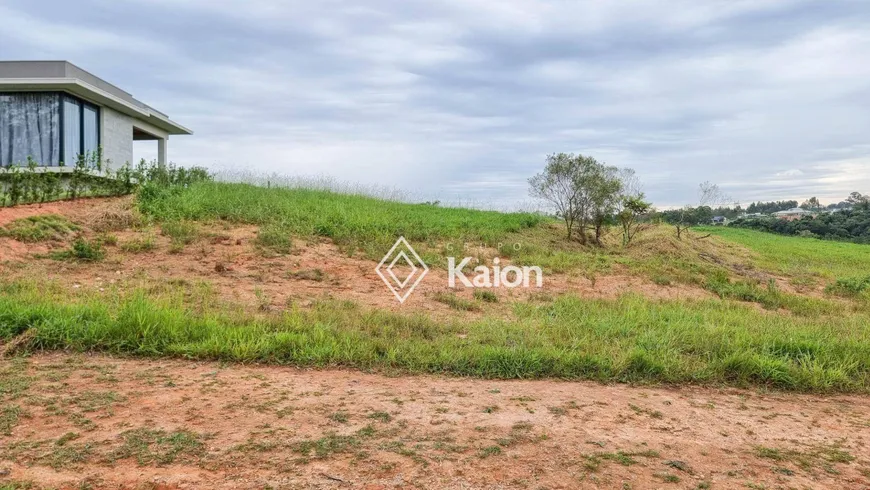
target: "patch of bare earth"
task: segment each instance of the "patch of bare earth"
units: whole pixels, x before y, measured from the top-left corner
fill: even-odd
[[[40,487],[81,488],[668,488],[868,488],[870,484],[870,398],[856,396],[823,397],[729,389],[690,388],[673,389],[551,381],[502,381],[421,376],[392,377],[341,370],[318,370],[166,360],[143,360],[55,353],[0,361],[4,434],[0,430],[0,483],[33,481]]]
[[[263,309],[279,310],[294,304],[304,306],[325,297],[354,301],[369,307],[407,311],[412,309],[436,316],[478,314],[457,312],[435,298],[446,292],[471,300],[472,288],[448,288],[448,272],[443,268],[432,267],[428,275],[404,304],[398,303],[375,272],[376,261],[352,257],[327,240],[295,239],[293,252],[285,256],[266,253],[256,247],[257,227],[215,223],[202,226],[203,237],[179,250],[171,250],[170,238],[161,235],[159,226],[109,232],[117,239],[117,245],[107,246],[107,259],[96,263],[58,262],[44,257],[50,251],[68,247],[69,243],[21,243],[9,238],[0,237],[0,268],[8,278],[23,277],[53,279],[72,288],[104,289],[109,287],[128,288],[170,283],[192,285],[204,282],[210,284],[220,299]],[[493,288],[500,301],[525,300],[531,296],[570,293],[589,298],[615,298],[629,292],[657,299],[706,298],[712,296],[701,288],[678,284],[667,286],[657,285],[646,279],[617,271],[609,275],[599,275],[593,280],[578,274],[545,274],[542,288]],[[116,211],[130,205],[128,198],[93,199],[0,209],[0,226],[21,217],[52,213],[64,215],[85,228],[85,235],[92,238],[98,235],[92,228],[108,217],[117,219]],[[132,252],[124,250],[124,243],[152,240],[154,248]],[[498,304],[482,306],[483,312],[496,313],[509,310]]]

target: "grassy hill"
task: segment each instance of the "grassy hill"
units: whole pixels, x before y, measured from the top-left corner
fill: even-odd
[[[870,258],[862,246],[777,236],[724,228],[699,230],[679,241],[666,225],[649,228],[630,247],[622,247],[614,229],[601,248],[566,241],[559,223],[534,214],[489,212],[385,201],[367,197],[301,189],[267,189],[248,185],[202,182],[182,187],[145,187],[137,197],[138,217],[123,217],[116,236],[89,228],[88,220],[72,216],[70,229],[82,229],[75,243],[96,247],[103,254],[81,262],[75,248],[2,265],[9,273],[0,283],[0,338],[31,349],[97,350],[123,354],[214,359],[507,378],[553,377],[604,381],[754,385],[805,391],[867,391],[870,384],[870,317],[866,295],[838,295],[824,289],[867,268]],[[364,258],[371,264],[355,266],[369,271],[400,234],[418,245],[437,268],[452,242],[485,243],[477,253],[485,263],[497,255],[520,264],[541,265],[553,281],[567,284],[557,293],[517,296],[494,294],[491,299],[470,295],[451,300],[456,312],[433,316],[427,308],[395,310],[366,305],[343,297],[341,278],[318,286],[325,294],[313,300],[265,308],[221,297],[210,277],[182,278],[185,273],[214,255],[212,243],[238,225],[259,227],[254,247],[268,247],[272,253],[256,255],[255,289],[270,283],[291,287],[300,277],[286,271],[298,249],[314,238],[334,241],[346,255]],[[100,288],[75,288],[61,276],[49,281],[30,271],[43,261],[63,261],[77,279],[104,275],[128,262],[174,256],[190,262],[177,268],[175,279],[139,273],[129,285]],[[576,288],[594,289],[596,282],[611,277],[636,277],[621,294],[590,298]],[[668,290],[679,287],[696,293],[669,299],[649,294],[649,288]],[[156,230],[172,241],[170,246],[155,239]],[[8,225],[29,238],[41,234]],[[74,239],[72,235],[54,239],[69,247]],[[443,301],[436,294],[425,301]]]
[[[278,242],[294,236],[316,236],[328,238],[349,251],[362,251],[371,258],[380,258],[392,245],[399,235],[413,242],[435,243],[453,240],[496,243],[512,233],[539,225],[547,220],[542,216],[530,213],[502,213],[459,208],[447,208],[426,204],[407,204],[359,195],[340,194],[323,190],[275,188],[264,188],[247,184],[199,182],[180,192],[164,191],[146,192],[140,196],[140,209],[160,220],[190,220],[199,221],[224,220],[229,222],[261,225],[269,239]]]
[[[820,240],[816,239],[791,237],[738,228],[720,227],[705,227],[698,230],[704,233],[709,233],[744,246],[755,252],[755,261],[760,267],[796,277],[817,277],[827,279],[834,279],[851,277],[862,274],[870,274],[870,246],[851,243]]]

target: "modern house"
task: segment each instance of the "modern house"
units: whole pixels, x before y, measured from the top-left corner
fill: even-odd
[[[0,166],[25,165],[29,157],[47,170],[73,167],[80,155],[92,155],[101,147],[103,161],[116,168],[128,162],[133,164],[133,140],[157,140],[158,162],[164,165],[167,161],[167,142],[170,135],[191,135],[192,131],[173,121],[165,114],[135,99],[127,92],[66,61],[0,61]]]
[[[816,216],[818,213],[813,212],[799,207],[773,213],[772,215],[777,218],[788,221],[792,221],[800,219],[806,216]]]

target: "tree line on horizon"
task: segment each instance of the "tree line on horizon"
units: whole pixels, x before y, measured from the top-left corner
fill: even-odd
[[[728,205],[732,200],[715,184],[704,182],[699,185],[697,202],[675,209],[656,211],[650,202],[646,201],[642,186],[633,169],[610,166],[598,161],[594,157],[570,153],[555,153],[547,156],[544,170],[529,179],[530,195],[548,202],[555,211],[555,216],[564,221],[568,239],[601,245],[601,239],[611,225],[621,225],[623,246],[630,244],[633,238],[651,222],[665,222],[674,226],[677,238],[682,239],[691,227],[710,224],[715,216],[722,216],[732,220],[732,225],[775,233],[870,243],[870,196],[854,191],[843,201],[823,206],[817,197],[812,197],[800,204],[796,200],[764,201],[753,202],[744,208],[739,204]],[[793,221],[780,220],[769,216],[745,217],[754,214],[766,215],[798,207],[819,212]],[[821,213],[825,210],[839,212]]]

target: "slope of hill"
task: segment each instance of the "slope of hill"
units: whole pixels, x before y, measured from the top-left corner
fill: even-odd
[[[412,482],[435,488],[449,482],[473,487],[594,486],[643,488],[678,483],[695,488],[868,486],[870,462],[862,453],[870,436],[866,397],[870,380],[870,317],[867,294],[854,279],[870,262],[861,246],[722,229],[695,231],[678,241],[667,226],[649,227],[627,248],[613,232],[600,248],[568,242],[559,222],[531,214],[507,214],[409,204],[318,191],[275,189],[205,182],[167,188],[145,186],[135,198],[93,199],[0,209],[0,459],[6,463],[0,488],[287,488],[337,486],[391,488]],[[447,257],[472,257],[474,266],[541,266],[544,279],[542,288],[449,288]],[[404,233],[429,266],[429,273],[404,303],[398,302],[374,270],[399,235]]]
[[[22,228],[57,225],[58,219],[7,223],[5,243],[19,242],[17,256],[6,258],[0,332],[5,339],[27,334],[29,346],[190,357],[514,378],[540,377],[583,378],[611,381],[761,385],[808,391],[866,391],[870,374],[870,323],[863,298],[825,294],[831,276],[776,266],[775,257],[716,237],[676,240],[665,226],[649,230],[632,246],[585,247],[563,239],[559,225],[542,217],[405,204],[317,191],[274,189],[206,182],[180,188],[145,190],[135,202],[103,199],[70,207],[71,231],[34,240],[21,248]],[[544,288],[448,288],[447,255],[467,255],[491,267],[498,256],[506,264],[539,265],[545,272]],[[406,233],[433,270],[407,303],[397,303],[373,270],[376,263],[401,233]],[[823,263],[863,260],[855,250],[843,255],[842,244],[830,244]]]

